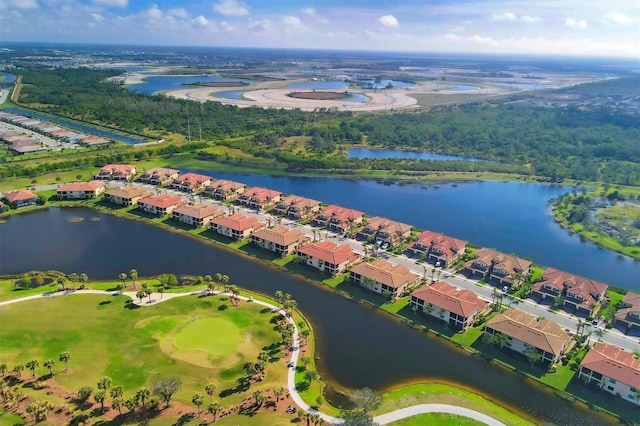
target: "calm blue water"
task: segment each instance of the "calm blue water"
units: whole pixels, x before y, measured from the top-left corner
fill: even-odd
[[[536,264],[553,267],[624,288],[640,290],[640,263],[599,248],[593,244],[581,241],[577,236],[571,235],[554,223],[547,207],[548,200],[572,190],[568,187],[529,183],[487,181],[468,183],[434,185],[424,184],[385,184],[370,180],[353,180],[333,178],[281,177],[211,172],[207,173],[217,178],[239,181],[251,186],[264,186],[290,194],[295,194],[319,200],[327,204],[336,204],[361,210],[371,216],[383,216],[410,224],[420,229],[428,229],[466,240],[476,245],[498,249],[503,252],[531,258]]]
[[[299,89],[320,90],[333,89],[337,90],[349,88],[351,84],[362,84],[375,89],[382,89],[391,84],[394,88],[414,86],[416,84],[401,81],[391,80],[381,80],[378,84],[373,80],[360,80],[351,82],[336,80],[331,80],[329,81],[310,81],[298,83],[291,83],[285,87],[289,89]]]
[[[427,152],[417,152],[400,150],[384,149],[351,148],[348,152],[348,158],[366,158],[379,159],[396,158],[428,160],[451,161],[468,161],[473,162],[486,161],[484,160],[475,158],[446,155]]]
[[[151,95],[168,90],[186,88],[189,84],[209,82],[243,82],[248,84],[255,83],[255,81],[243,79],[228,78],[213,76],[150,76],[145,78],[143,83],[127,86],[128,90]]]
[[[218,98],[219,98],[235,100],[248,100],[241,97],[244,93],[248,93],[247,92],[246,90],[235,90],[233,91],[227,91],[217,92],[213,95]]]
[[[481,89],[481,88],[477,86],[467,85],[456,85],[452,88],[448,89],[443,89],[449,92],[459,92],[476,91]]]
[[[2,77],[1,82],[1,84],[11,84],[15,81],[16,77],[15,75],[7,73],[1,72],[0,73],[0,77]]]
[[[115,133],[69,121],[59,118],[45,115],[30,111],[14,108],[5,108],[3,111],[35,118],[44,121],[54,123],[67,128],[91,135],[95,135],[114,140],[128,144],[137,144],[147,142],[144,140],[130,137]]]

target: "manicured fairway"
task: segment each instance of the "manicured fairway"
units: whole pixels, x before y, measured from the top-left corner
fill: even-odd
[[[217,393],[236,387],[238,379],[244,376],[243,366],[247,361],[255,362],[260,351],[264,348],[280,341],[281,337],[271,322],[272,313],[255,304],[241,302],[239,307],[232,306],[226,298],[188,296],[141,308],[129,304],[127,297],[80,294],[67,297],[45,298],[0,307],[0,362],[7,363],[10,369],[16,364],[36,359],[41,363],[36,373],[43,376],[48,371],[43,366],[44,361],[50,358],[56,361],[54,372],[58,383],[72,391],[87,385],[95,387],[96,382],[104,375],[111,377],[114,385],[123,385],[126,397],[142,386],[150,386],[156,377],[176,376],[182,378],[182,390],[175,395],[177,399],[189,404],[193,394],[204,391],[204,386],[211,381],[217,385]],[[252,385],[251,391],[285,384],[286,366],[284,362],[267,363],[266,380]],[[222,404],[233,404],[244,397],[243,392],[229,392]],[[58,361],[58,356],[63,350],[71,353],[68,373],[64,372],[64,363]]]
[[[485,424],[465,417],[450,414],[436,413],[431,413],[429,414],[423,414],[400,420],[389,424],[392,426],[424,426],[428,425],[447,426],[480,426]]]

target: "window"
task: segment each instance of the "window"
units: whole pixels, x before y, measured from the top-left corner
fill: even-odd
[[[614,384],[618,383],[617,382],[615,379],[611,378],[609,379],[609,383]]]
[[[613,391],[614,389],[614,387],[613,386],[609,386],[606,388],[610,391]]]
[[[636,398],[635,394],[628,394],[628,399],[633,400],[637,399]]]

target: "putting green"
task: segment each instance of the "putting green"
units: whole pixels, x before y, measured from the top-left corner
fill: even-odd
[[[230,321],[223,318],[208,317],[204,318],[193,319],[181,328],[173,337],[173,343],[176,348],[180,350],[197,350],[206,352],[215,356],[225,356],[236,351],[240,342],[242,334],[239,328]]]

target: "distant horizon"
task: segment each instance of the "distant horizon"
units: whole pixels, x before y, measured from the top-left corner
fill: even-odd
[[[640,68],[640,57],[611,56],[580,54],[534,53],[525,52],[521,53],[513,52],[482,52],[460,51],[428,51],[394,50],[339,48],[293,47],[238,46],[216,46],[212,45],[150,44],[95,42],[90,43],[84,42],[21,41],[3,40],[0,44],[0,54],[3,49],[9,49],[13,45],[53,48],[57,46],[63,46],[85,48],[97,47],[114,48],[133,48],[144,49],[148,48],[169,49],[210,49],[231,50],[284,51],[342,53],[397,55],[413,56],[423,58],[430,56],[441,58],[447,56],[458,59],[466,57],[473,58],[488,58],[533,59],[538,58],[564,60],[593,60],[631,62],[636,63]]]
[[[35,42],[74,43],[80,40],[84,43],[114,45],[157,46],[223,46],[228,47],[374,51],[548,55],[629,58],[640,59],[640,8],[637,0],[609,0],[605,2],[587,2],[575,0],[424,0],[297,0],[0,0],[0,39],[18,42]]]

